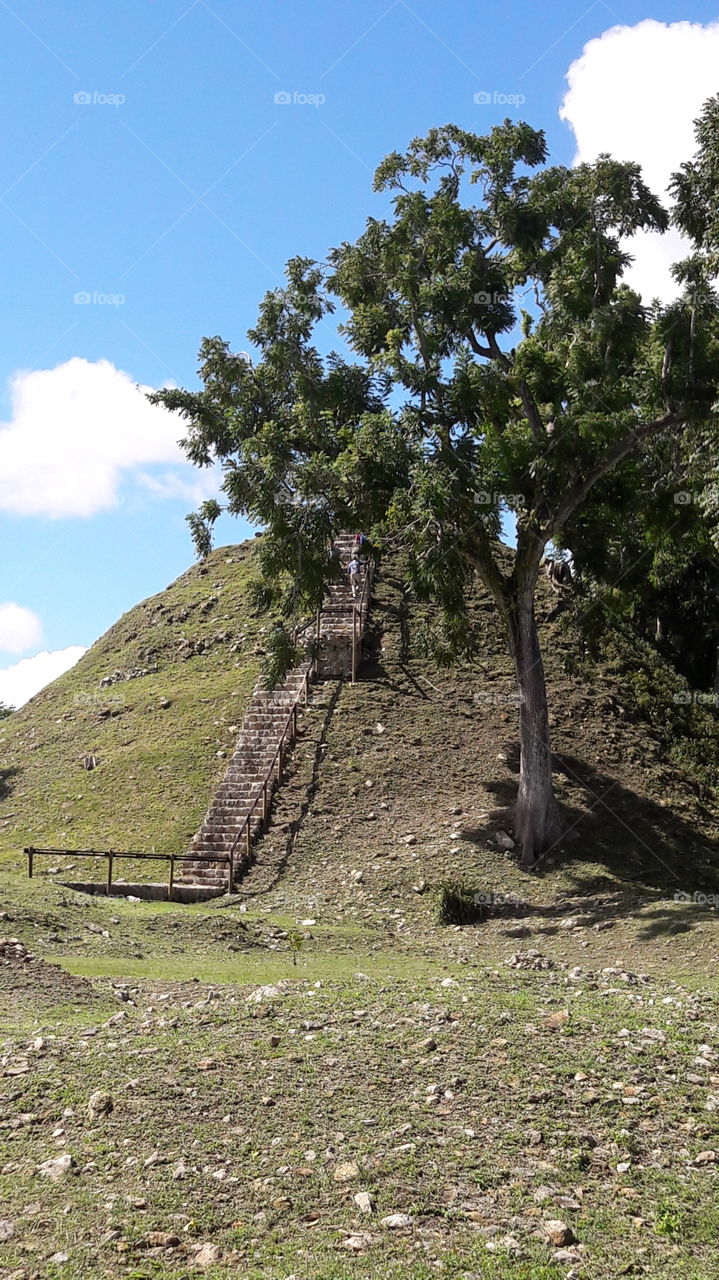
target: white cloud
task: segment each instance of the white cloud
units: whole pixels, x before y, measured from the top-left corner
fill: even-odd
[[[61,650],[41,652],[30,658],[23,659],[10,667],[0,670],[0,702],[12,706],[19,707],[35,694],[77,663],[86,651],[85,647],[74,645]]]
[[[219,496],[222,479],[221,468],[211,467],[184,472],[174,471],[159,472],[155,475],[145,472],[137,472],[135,478],[138,484],[158,498],[181,500],[186,504],[195,506],[209,498]]]
[[[42,625],[38,616],[31,610],[12,602],[0,603],[0,650],[14,654],[19,654],[38,645],[42,637]]]
[[[13,514],[56,517],[88,517],[118,505],[121,485],[126,478],[137,479],[136,470],[156,465],[176,467],[179,478],[190,484],[197,474],[189,465],[177,442],[185,430],[183,419],[160,406],[152,406],[144,396],[149,387],[137,387],[129,376],[104,359],[95,363],[76,357],[53,369],[17,373],[11,381],[12,421],[0,425],[0,509]]]
[[[667,202],[666,187],[671,174],[695,152],[693,123],[706,99],[719,91],[719,19],[704,25],[689,22],[663,23],[649,18],[632,27],[616,26],[586,44],[581,56],[571,64],[567,76],[569,86],[559,113],[573,130],[577,144],[575,163],[594,160],[600,152],[608,152],[619,160],[635,160],[641,164],[647,185]],[[669,299],[677,290],[668,270],[671,263],[686,255],[689,245],[672,229],[663,237],[642,233],[626,245],[636,260],[627,278],[648,302],[654,296]]]

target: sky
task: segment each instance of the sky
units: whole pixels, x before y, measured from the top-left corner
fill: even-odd
[[[197,352],[202,336],[218,334],[242,351],[263,293],[281,283],[285,261],[298,254],[322,259],[330,246],[359,235],[368,216],[383,214],[382,198],[371,193],[373,170],[385,154],[447,121],[482,134],[508,115],[545,129],[554,164],[592,160],[602,151],[641,162],[651,186],[662,195],[670,172],[693,151],[692,122],[706,97],[719,91],[719,0],[572,3],[556,0],[325,0],[291,5],[285,0],[9,0],[0,0],[0,138],[0,214],[4,305],[0,327],[0,702],[18,705],[72,664],[125,610],[168,585],[194,558],[184,515],[217,489],[217,475],[190,468],[179,445],[183,423],[147,402],[144,391],[166,385],[197,386]],[[671,293],[668,266],[683,250],[675,235],[634,242],[631,281],[647,298]],[[238,541],[252,533],[246,523],[224,517],[216,529],[219,543]]]

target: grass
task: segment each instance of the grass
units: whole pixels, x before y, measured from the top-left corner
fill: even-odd
[[[26,844],[64,848],[109,848],[182,852],[196,829],[226,762],[217,753],[229,753],[257,674],[262,621],[253,615],[246,601],[252,544],[215,551],[204,566],[195,566],[164,591],[125,614],[73,668],[0,725],[0,852],[7,866],[15,865]],[[159,864],[123,863],[121,874],[130,879],[163,878]],[[102,687],[102,677],[132,669],[149,671],[147,675]],[[87,772],[81,764],[86,753],[96,753],[98,768]],[[206,649],[188,658],[184,640]],[[90,864],[76,864],[82,873]]]
[[[213,1245],[219,1252],[207,1275],[286,1276],[430,1276],[565,1277],[569,1263],[556,1261],[544,1224],[557,1217],[570,1226],[580,1245],[574,1266],[588,1280],[640,1263],[646,1276],[710,1277],[717,1264],[716,1167],[695,1160],[718,1141],[706,1066],[699,1085],[685,1082],[718,1014],[714,989],[693,997],[668,984],[679,1004],[663,1005],[664,987],[614,991],[609,983],[568,988],[564,972],[495,975],[479,968],[447,985],[439,974],[352,977],[337,961],[334,976],[286,975],[279,996],[260,1004],[246,1000],[253,988],[231,984],[211,993],[196,983],[145,983],[134,996],[138,1007],[115,1005],[121,1017],[86,1026],[49,1011],[45,1046],[28,1053],[23,1035],[3,1046],[5,1061],[26,1054],[30,1070],[11,1081],[8,1141],[0,1194],[17,1234],[5,1246],[5,1268],[38,1267],[72,1280],[88,1275],[151,1277],[183,1276],[193,1265],[193,1245]],[[76,1162],[75,1171],[58,1184],[44,1183],[33,1171],[44,1160],[66,1150]],[[91,1118],[87,1100],[96,1089],[111,1093],[114,1107],[109,1116]],[[375,1212],[364,1216],[353,1199],[358,1190],[369,1192]],[[393,1213],[409,1214],[410,1224],[396,1231],[380,1223]],[[567,1021],[550,1030],[548,1013],[567,1009]],[[171,1243],[158,1244],[152,1232],[166,1232]],[[532,1044],[533,1069],[527,1071],[527,1042]]]

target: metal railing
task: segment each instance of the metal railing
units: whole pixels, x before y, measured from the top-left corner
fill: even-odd
[[[28,861],[28,878],[33,878],[35,856],[67,857],[78,858],[82,857],[103,858],[107,859],[106,891],[110,894],[113,882],[113,867],[116,860],[126,859],[145,861],[159,861],[168,863],[168,900],[173,900],[175,864],[197,859],[194,855],[178,854],[167,854],[109,850],[92,850],[64,849],[45,847],[29,847],[23,849]],[[233,857],[229,855],[209,855],[206,860],[223,865],[228,865],[228,891],[230,893],[234,876]]]
[[[359,606],[353,600],[352,611],[352,663],[351,682],[353,686],[356,682],[356,675],[358,659],[362,636],[362,616],[367,604],[373,575],[373,565],[368,562],[365,571]]]

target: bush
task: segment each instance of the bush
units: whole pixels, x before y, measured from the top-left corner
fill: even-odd
[[[441,924],[474,924],[483,921],[489,912],[486,903],[477,901],[477,893],[461,883],[454,883],[443,883],[440,887],[440,893],[438,909],[438,919]]]

